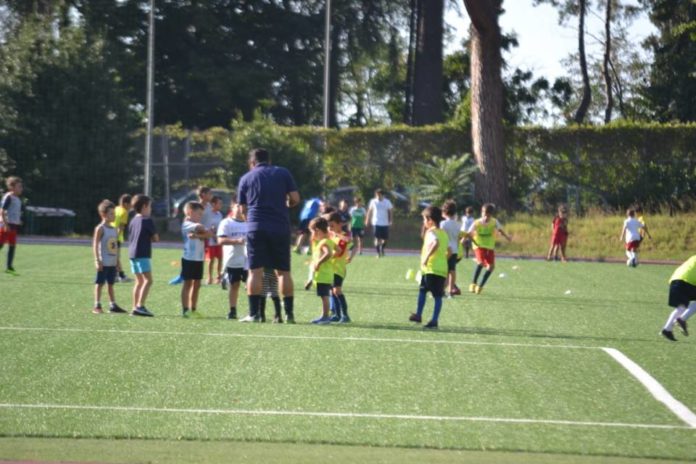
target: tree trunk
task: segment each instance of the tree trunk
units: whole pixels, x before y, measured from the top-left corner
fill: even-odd
[[[583,123],[587,114],[591,101],[591,90],[589,76],[587,68],[584,37],[585,31],[586,0],[579,0],[579,5],[580,9],[579,14],[579,25],[578,36],[579,56],[583,85],[583,95],[579,106],[574,117],[574,121],[579,124]]]
[[[409,36],[407,62],[407,70],[405,96],[404,115],[404,123],[409,125],[413,124],[413,78],[415,58],[415,45],[417,37],[418,14],[421,2],[421,0],[410,0]]]
[[[465,0],[464,2],[472,22],[470,30],[471,42],[471,87],[472,141],[474,155],[481,173],[476,177],[476,197],[479,202],[493,202],[500,208],[510,208],[507,172],[504,149],[503,114],[503,84],[501,74],[502,63],[501,50],[501,31],[498,22],[498,17],[502,0]]]
[[[606,0],[605,31],[605,45],[602,71],[604,75],[606,98],[607,99],[606,103],[604,123],[608,123],[611,121],[614,102],[613,103],[612,81],[610,65],[611,55],[611,32],[612,10],[612,0]]]
[[[421,13],[418,23],[418,33],[414,74],[413,111],[413,124],[417,126],[443,122],[443,95],[442,91],[443,69],[443,40],[444,0],[427,0],[421,2]]]
[[[330,69],[329,86],[329,119],[328,123],[329,127],[338,128],[338,116],[340,77],[341,70],[339,70],[341,58],[341,47],[339,43],[341,38],[342,30],[338,21],[335,21],[331,29]]]

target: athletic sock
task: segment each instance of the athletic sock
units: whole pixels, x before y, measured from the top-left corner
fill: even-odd
[[[672,331],[673,326],[680,313],[682,313],[683,309],[683,306],[678,306],[677,308],[673,310],[673,311],[668,318],[667,321],[664,326],[663,329],[668,331]]]
[[[416,315],[420,316],[422,315],[426,299],[427,292],[424,288],[419,290]]]
[[[442,297],[440,296],[436,296],[438,297],[434,297],[434,309],[432,319],[432,321],[437,322],[439,318],[440,313],[442,306]]]
[[[282,315],[281,305],[281,301],[279,296],[272,296],[272,301],[274,305],[275,317],[280,318]]]
[[[473,283],[476,284],[477,284],[478,279],[483,268],[483,266],[479,264],[475,269],[473,279]]]
[[[119,274],[119,276],[121,279],[125,279],[126,277],[125,272],[121,271]]]
[[[378,256],[381,256],[381,247],[379,244],[375,246],[376,252]]]
[[[113,301],[110,301],[109,306],[110,308],[114,308],[116,305],[117,304]]]
[[[344,294],[340,294],[338,297],[339,300],[342,308],[342,313],[343,317],[348,317],[348,307],[346,298]]]
[[[258,317],[259,314],[260,302],[262,298],[260,295],[248,295],[249,309],[249,315],[254,318]]]
[[[266,298],[266,295],[259,297],[258,316],[259,317],[263,320],[265,320]]]
[[[386,242],[383,242],[381,245],[381,256],[383,256],[384,258],[385,254]]]
[[[492,273],[492,270],[487,270],[484,274],[482,279],[481,282],[480,287],[483,287],[489,278]]]
[[[691,302],[687,309],[683,311],[679,317],[681,319],[685,321],[689,319],[696,311],[696,302]]]
[[[15,252],[16,246],[10,245],[8,248],[7,265],[7,269],[13,269],[13,263]]]
[[[101,308],[101,304],[100,301],[95,301],[94,306],[97,307]]]
[[[342,312],[341,303],[338,298],[337,296],[332,293],[330,296],[330,308],[335,315],[339,317],[341,317]]]
[[[283,300],[283,304],[285,311],[286,317],[292,319],[294,319],[294,299],[293,295],[288,297],[284,297]]]

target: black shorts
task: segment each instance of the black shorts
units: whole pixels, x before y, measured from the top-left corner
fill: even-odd
[[[312,219],[304,219],[303,221],[302,219],[298,227],[298,233],[304,234],[308,234],[310,233],[309,228],[309,224],[311,220]]]
[[[316,283],[316,292],[317,296],[323,297],[327,297],[330,296],[331,292],[331,284],[320,283]]]
[[[268,268],[280,271],[290,271],[290,235],[286,233],[277,234],[262,230],[247,232],[247,252],[249,269]]]
[[[374,235],[376,239],[380,239],[387,240],[389,237],[389,226],[375,226]]]
[[[675,308],[681,305],[688,306],[691,301],[696,301],[696,286],[690,284],[682,280],[675,280],[670,282],[669,296],[668,301],[668,306]]]
[[[351,231],[352,236],[355,237],[364,237],[364,228],[352,228]]]
[[[116,266],[103,266],[102,271],[98,271],[95,280],[95,284],[103,285],[105,283],[112,285],[115,283],[116,273],[117,275],[117,270]]]
[[[344,279],[345,278],[337,274],[334,274],[333,288],[334,287],[342,287]]]
[[[448,264],[448,272],[451,272],[456,270],[456,264],[458,263],[459,259],[458,260],[458,256],[455,252],[455,254],[450,255],[447,262]]]
[[[202,261],[192,261],[181,258],[181,278],[184,280],[201,280],[203,276],[204,262]]]
[[[232,284],[238,282],[247,282],[248,271],[242,268],[233,268],[227,267],[226,270],[228,282]]]
[[[425,290],[430,292],[433,297],[444,297],[444,292],[446,277],[436,275],[432,274],[424,274],[421,279],[420,288],[421,290]]]

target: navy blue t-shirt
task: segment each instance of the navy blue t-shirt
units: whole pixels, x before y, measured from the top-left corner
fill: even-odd
[[[270,165],[266,163],[260,163],[240,179],[238,189],[238,203],[247,206],[247,231],[254,231],[261,230],[274,233],[290,234],[289,214],[287,204],[287,194],[298,190],[295,182],[289,171],[284,168]]]
[[[152,237],[157,233],[154,222],[152,218],[136,215],[130,222],[128,227],[129,247],[129,259],[142,258],[151,258],[152,251]]]

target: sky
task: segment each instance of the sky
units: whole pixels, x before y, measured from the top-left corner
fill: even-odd
[[[577,19],[566,26],[559,26],[557,9],[545,4],[534,7],[531,0],[505,0],[503,4],[506,11],[500,18],[500,23],[504,33],[516,32],[519,46],[503,57],[511,68],[531,69],[536,77],[545,77],[551,81],[555,78],[568,75],[570,71],[563,66],[561,61],[577,50]],[[470,21],[462,4],[460,14],[450,8],[446,15],[446,21],[454,30],[456,39],[446,45],[446,52],[451,52],[461,47],[461,39],[467,35]],[[603,21],[594,13],[588,14],[587,25],[586,46],[589,54],[601,56],[601,45],[588,34],[603,37]],[[636,18],[629,30],[634,43],[639,47],[643,39],[656,30],[644,12],[640,17]],[[623,3],[637,4],[636,0]]]

